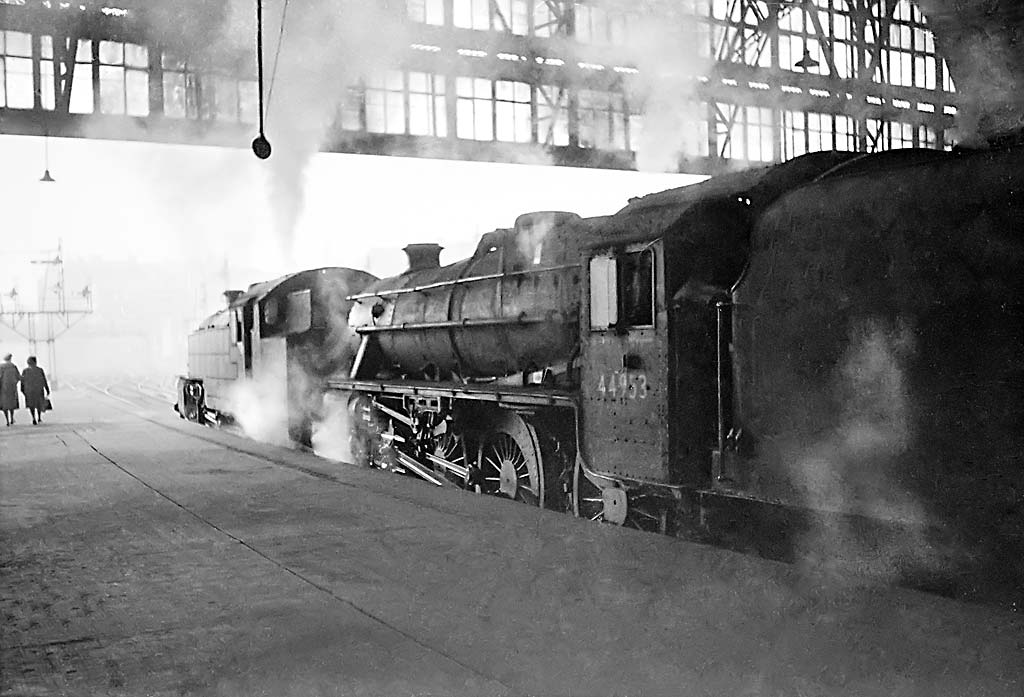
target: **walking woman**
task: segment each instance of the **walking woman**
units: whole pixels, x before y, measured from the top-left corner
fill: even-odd
[[[42,422],[42,412],[48,408],[48,398],[50,390],[43,368],[38,367],[36,357],[30,356],[27,360],[28,365],[21,374],[22,391],[25,396],[25,403],[31,414],[33,426]]]
[[[14,411],[20,408],[19,398],[17,392],[17,385],[20,379],[19,369],[11,362],[12,355],[8,353],[0,364],[0,411],[3,411],[7,426],[14,424]]]

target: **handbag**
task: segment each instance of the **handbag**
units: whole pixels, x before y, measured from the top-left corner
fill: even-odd
[[[53,410],[52,403],[49,397],[45,398],[44,397],[43,411],[49,411]]]

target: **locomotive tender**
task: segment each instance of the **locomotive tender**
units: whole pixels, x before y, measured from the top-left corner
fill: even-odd
[[[729,535],[728,525],[751,516],[762,526],[780,511],[808,511],[924,528],[969,528],[980,535],[1023,542],[1024,447],[1024,147],[976,152],[894,151],[872,155],[824,152],[635,199],[614,215],[586,219],[562,211],[523,214],[512,227],[484,235],[472,257],[441,268],[438,245],[410,244],[408,271],[382,280],[350,269],[304,272],[235,298],[225,312],[233,332],[224,342],[303,336],[316,322],[275,329],[267,303],[302,286],[310,274],[345,274],[347,293],[320,297],[320,316],[348,316],[343,327],[294,344],[295,366],[309,372],[309,354],[331,353],[333,360],[313,360],[314,387],[290,388],[294,436],[306,433],[322,396],[327,391],[347,400],[352,460],[410,472],[438,485],[452,484],[610,522],[663,531],[691,524]],[[206,389],[205,408],[217,409],[209,379],[190,366],[190,376],[181,380],[179,403],[188,419],[204,412],[203,400],[189,402],[189,390]],[[282,319],[307,312],[286,298]]]

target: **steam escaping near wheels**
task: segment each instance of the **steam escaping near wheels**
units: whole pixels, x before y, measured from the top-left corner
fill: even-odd
[[[960,524],[988,546],[982,554],[995,569],[1024,523],[1010,526],[1011,534],[989,533],[1006,493],[1020,484],[1020,417],[1021,247],[1015,224],[1024,214],[1024,149],[971,154],[913,150],[875,154],[815,152],[780,165],[724,174],[711,181],[635,199],[612,216],[585,219],[559,210],[522,214],[513,226],[484,234],[470,257],[442,267],[437,243],[411,242],[407,271],[326,296],[299,282],[324,273],[318,269],[250,288],[204,329],[240,335],[247,362],[240,389],[258,388],[261,375],[283,381],[248,401],[274,408],[286,403],[287,432],[310,435],[321,454],[505,498],[649,531],[673,531],[761,549],[778,558],[803,552],[801,545],[850,560],[882,578],[902,574],[905,563],[930,572],[931,554],[913,551],[922,541]],[[818,524],[864,536],[863,546],[846,545],[842,536],[803,534]],[[206,381],[208,407],[216,398],[214,381]],[[956,184],[956,198],[940,193]],[[899,525],[915,528],[899,538]]]
[[[236,381],[229,389],[227,395],[228,409],[247,437],[262,442],[282,446],[291,446],[292,442],[288,430],[289,417],[287,396],[285,389],[284,370],[261,373],[259,377]]]
[[[354,464],[359,464],[353,456],[350,440],[352,435],[349,420],[348,400],[346,396],[334,393],[324,394],[323,405],[318,418],[312,424],[312,447],[315,454],[327,459]]]

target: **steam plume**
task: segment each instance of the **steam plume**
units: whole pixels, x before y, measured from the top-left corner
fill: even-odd
[[[901,493],[897,481],[886,473],[898,471],[899,458],[910,448],[913,437],[912,407],[904,367],[914,350],[913,334],[908,327],[899,323],[891,325],[872,318],[854,328],[834,384],[835,397],[842,405],[838,422],[831,434],[807,447],[794,459],[793,478],[807,498],[807,508],[848,512],[906,525],[905,532],[889,539],[883,544],[867,546],[858,541],[855,531],[823,527],[812,531],[808,549],[831,549],[838,563],[862,575],[890,580],[909,564],[928,563],[926,545],[921,532],[925,524],[923,508],[909,494]]]
[[[673,9],[662,7],[659,14],[648,14],[637,24],[629,47],[640,72],[637,76],[636,97],[644,100],[643,129],[637,148],[636,160],[639,171],[663,172],[678,171],[680,155],[695,152],[700,132],[696,125],[707,117],[699,112],[699,105],[694,92],[697,77],[708,69],[708,59],[700,57],[698,52],[697,23],[692,16]],[[667,19],[662,15],[666,12],[670,13]]]
[[[291,444],[288,429],[288,401],[286,391],[285,372],[282,364],[280,370],[256,371],[257,378],[236,380],[229,389],[228,396],[229,410],[247,436],[256,440],[276,445],[287,446]]]
[[[274,149],[269,162],[269,184],[273,222],[283,255],[291,256],[295,228],[304,205],[305,173],[312,156],[318,151],[334,121],[349,86],[374,73],[398,65],[398,51],[408,44],[401,16],[383,0],[318,0],[289,3],[277,0],[264,4],[264,39],[267,113],[266,130]],[[255,30],[251,1],[235,0],[228,23],[229,41],[238,46],[251,45]]]
[[[918,5],[935,32],[939,51],[946,59],[958,91],[953,100],[960,106],[955,122],[960,144],[971,146],[984,145],[986,138],[1021,131],[1024,127],[1024,55],[1021,49],[1021,27],[1024,23],[1024,5],[1015,0],[991,0],[987,2],[966,2],[962,0],[917,0]]]
[[[345,462],[352,462],[349,444],[349,416],[346,402],[334,393],[327,393],[324,398],[324,402],[320,418],[313,423],[312,444],[315,454],[325,458]]]

